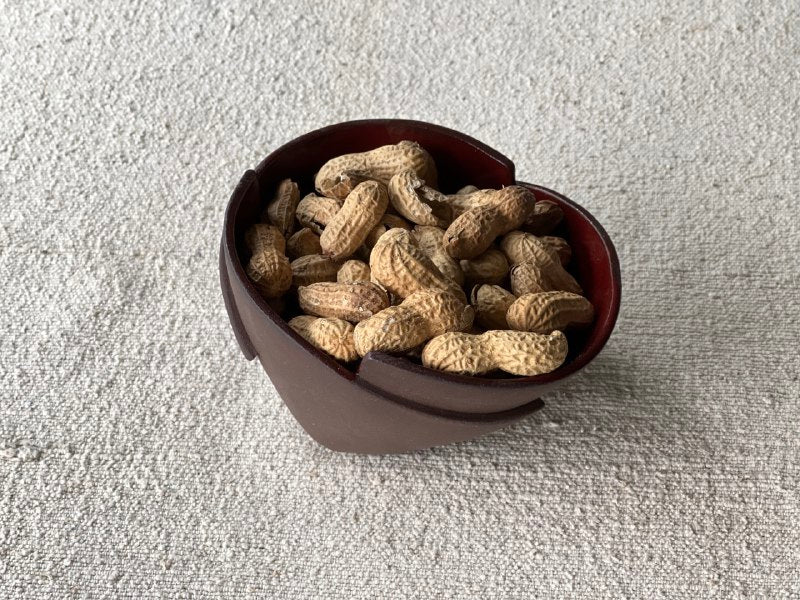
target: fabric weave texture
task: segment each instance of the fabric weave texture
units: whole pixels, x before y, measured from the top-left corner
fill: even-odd
[[[479,3],[413,2],[151,2],[0,0],[0,583],[2,598],[800,598],[800,207],[800,18],[796,3],[530,3],[495,0]],[[622,311],[615,332],[602,354],[564,390],[547,397],[545,410],[504,431],[471,442],[405,455],[378,457],[335,454],[313,443],[289,414],[257,362],[245,362],[234,341],[219,292],[216,261],[224,207],[239,177],[279,145],[312,129],[349,119],[394,117],[431,121],[473,135],[516,161],[518,178],[557,190],[588,208],[607,229],[619,252],[623,277]]]

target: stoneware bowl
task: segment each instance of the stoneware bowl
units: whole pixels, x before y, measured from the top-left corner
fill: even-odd
[[[515,180],[515,167],[509,159],[469,136],[435,125],[409,120],[363,120],[337,124],[305,134],[274,151],[253,170],[248,170],[235,188],[225,214],[220,253],[220,278],[226,309],[239,346],[248,360],[258,358],[287,407],[306,431],[320,443],[332,450],[373,454],[403,452],[470,439],[511,424],[544,406],[540,396],[561,386],[599,353],[613,330],[620,304],[620,277],[618,260],[613,244],[601,226],[585,209],[554,191]],[[565,218],[559,233],[567,237],[574,251],[570,268],[597,311],[592,328],[569,337],[570,352],[565,364],[550,374],[524,378],[459,376],[428,369],[407,359],[371,352],[350,370],[305,341],[264,301],[245,275],[243,266],[250,257],[242,242],[243,231],[254,222],[279,181],[288,177],[299,183],[302,195],[313,189],[313,175],[326,160],[345,153],[364,151],[403,140],[415,140],[431,153],[438,167],[440,188],[448,194],[469,183],[487,189],[517,183],[533,190],[537,199],[555,201],[563,210]]]

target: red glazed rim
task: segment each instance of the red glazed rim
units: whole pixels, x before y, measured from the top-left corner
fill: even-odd
[[[559,202],[570,206],[590,225],[601,241],[610,263],[611,279],[607,292],[610,296],[608,309],[599,315],[595,326],[597,333],[589,343],[585,344],[574,358],[551,373],[530,377],[498,378],[452,374],[428,368],[400,357],[382,353],[369,353],[366,358],[391,364],[424,376],[487,388],[503,388],[534,387],[539,384],[551,383],[568,377],[585,366],[599,354],[612,333],[619,312],[621,297],[621,277],[618,256],[610,237],[599,223],[586,209],[559,193],[539,185],[516,181],[516,183],[555,197]],[[227,207],[224,218],[224,242],[230,256],[236,258],[232,262],[235,273],[254,302],[269,320],[275,323],[313,356],[347,379],[356,380],[358,373],[347,368],[332,357],[313,346],[293,330],[283,318],[266,302],[246,275],[237,249],[235,227],[239,203],[231,202]],[[308,144],[329,132],[344,126],[370,125],[386,127],[413,127],[438,133],[470,145],[478,152],[486,155],[507,169],[513,181],[515,170],[514,164],[506,157],[478,140],[457,131],[437,125],[419,121],[392,119],[367,119],[339,123],[321,128],[302,135],[277,148],[258,164],[255,171],[261,173],[268,169],[273,157],[291,148]]]

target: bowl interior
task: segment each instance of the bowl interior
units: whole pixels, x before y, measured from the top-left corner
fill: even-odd
[[[301,196],[313,191],[313,175],[326,160],[345,153],[362,151],[407,139],[417,141],[431,153],[437,164],[440,188],[445,192],[452,192],[467,184],[495,188],[515,183],[513,163],[497,152],[468,136],[434,125],[410,121],[379,120],[345,123],[318,130],[297,138],[272,153],[255,168],[262,196],[259,201],[242,201],[232,215],[238,264],[235,270],[253,295],[259,294],[246,278],[242,267],[250,257],[243,243],[243,232],[255,221],[280,180],[288,177],[299,183]],[[314,355],[340,373],[355,374],[374,385],[386,379],[386,370],[404,371],[405,381],[413,388],[412,380],[420,378],[420,402],[430,397],[430,383],[455,384],[465,389],[486,385],[505,388],[528,388],[532,385],[546,385],[561,379],[581,368],[599,352],[611,333],[619,309],[620,283],[618,261],[611,241],[596,220],[584,209],[560,194],[539,186],[524,184],[533,189],[538,200],[548,199],[560,205],[566,217],[556,234],[567,238],[574,252],[569,269],[576,277],[595,307],[597,316],[591,329],[569,333],[570,351],[567,361],[557,370],[544,375],[524,378],[499,375],[475,377],[448,374],[426,368],[408,359],[388,356],[381,353],[371,353],[351,370],[345,370],[331,357],[317,350],[293,332],[296,339]],[[287,328],[284,321],[258,297],[268,318]],[[518,406],[522,401],[513,400],[508,408]]]

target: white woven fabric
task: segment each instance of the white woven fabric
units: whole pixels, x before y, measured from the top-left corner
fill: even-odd
[[[800,20],[796,4],[788,1],[746,7],[730,2],[707,8],[659,2],[571,7],[491,0],[474,5],[394,2],[301,3],[198,2],[0,1],[0,326],[0,598],[522,598],[800,598],[800,265],[800,129]],[[618,245],[624,279],[623,306],[617,329],[602,355],[540,413],[509,430],[459,445],[404,456],[366,457],[330,453],[309,440],[284,407],[257,363],[245,362],[230,331],[217,283],[217,250],[224,206],[240,175],[278,145],[306,131],[338,121],[369,117],[408,117],[439,123],[475,136],[515,159],[519,178],[559,190],[592,210]]]

